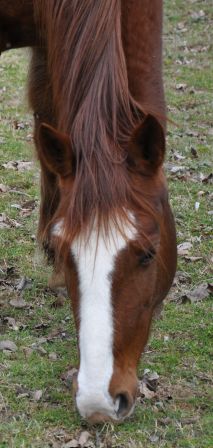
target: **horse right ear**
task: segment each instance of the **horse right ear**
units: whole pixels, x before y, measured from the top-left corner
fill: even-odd
[[[65,177],[73,173],[73,154],[70,139],[67,135],[60,132],[48,124],[42,123],[40,126],[38,133],[38,139],[39,143],[38,148],[39,158],[42,164],[51,172],[61,177]]]
[[[164,159],[165,151],[165,134],[163,129],[160,123],[155,117],[151,115],[147,115],[141,125],[135,130],[130,142],[130,151],[129,153],[130,163],[132,162],[135,167],[145,175],[151,175],[155,173],[158,168],[162,165]]]

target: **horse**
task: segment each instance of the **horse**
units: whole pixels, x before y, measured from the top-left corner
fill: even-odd
[[[33,47],[29,81],[29,102],[35,118],[34,135],[36,149],[41,168],[41,203],[38,235],[42,245],[53,262],[55,271],[64,276],[73,311],[78,338],[79,368],[74,384],[75,401],[80,415],[91,423],[110,421],[121,422],[133,413],[138,391],[137,367],[148,338],[153,314],[166,296],[171,286],[176,268],[176,239],[174,219],[169,202],[167,185],[163,167],[165,152],[166,116],[162,72],[162,0],[134,0],[54,0],[24,0],[17,5],[11,0],[0,0],[0,51],[27,45]]]

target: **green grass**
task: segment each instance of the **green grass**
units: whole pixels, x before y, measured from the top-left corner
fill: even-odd
[[[212,274],[210,250],[212,226],[210,211],[212,207],[211,184],[201,182],[199,175],[207,176],[211,173],[213,136],[212,127],[212,24],[212,0],[201,1],[165,0],[164,63],[165,85],[170,117],[177,125],[169,124],[167,163],[183,167],[183,171],[174,175],[167,169],[171,201],[177,221],[178,242],[191,241],[193,245],[189,255],[202,257],[201,261],[191,262],[180,257],[178,270],[187,275],[183,282],[173,287],[166,302],[163,318],[153,323],[152,335],[139,367],[139,377],[146,368],[157,371],[160,377],[157,397],[151,400],[144,399],[137,404],[135,413],[130,420],[119,426],[107,425],[97,428],[89,428],[76,413],[71,392],[63,379],[64,373],[77,364],[77,349],[75,329],[68,302],[62,309],[51,306],[56,298],[47,288],[47,280],[52,269],[46,266],[35,241],[39,202],[39,183],[38,166],[23,172],[0,168],[0,184],[7,185],[8,191],[0,194],[0,212],[19,223],[22,227],[2,229],[0,237],[0,267],[3,279],[8,268],[13,268],[13,275],[8,275],[7,284],[3,284],[0,299],[1,321],[0,340],[13,340],[18,348],[16,352],[9,354],[0,352],[0,447],[37,447],[41,448],[62,446],[70,438],[77,437],[82,430],[90,430],[94,446],[113,447],[149,447],[208,448],[213,447],[212,412],[212,302],[210,297],[195,304],[181,304],[180,297],[187,291],[204,282],[212,282]],[[32,119],[24,102],[28,55],[26,51],[15,51],[2,55],[0,61],[0,141],[1,163],[17,160],[32,160],[33,148],[31,139],[32,129]],[[12,286],[24,276],[32,280],[31,288],[24,291],[23,297],[28,306],[18,311],[8,303],[17,295]],[[36,207],[29,216],[23,215],[20,209],[13,208],[31,199],[36,199]],[[12,330],[6,321],[7,317],[14,318],[18,329]],[[42,398],[38,401],[33,400],[33,393],[37,390],[42,390]],[[204,11],[205,15],[193,19],[192,12]],[[58,355],[54,362],[48,357],[52,351]],[[192,158],[191,147],[196,149],[198,157]],[[175,160],[174,152],[186,158],[181,160]],[[184,91],[176,89],[177,84],[185,84]],[[16,122],[24,123],[23,129],[16,129]],[[198,201],[201,205],[196,213],[194,203]],[[48,339],[40,345],[40,337]]]

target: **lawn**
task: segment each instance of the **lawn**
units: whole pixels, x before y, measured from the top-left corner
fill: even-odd
[[[27,106],[25,89],[28,67],[29,52],[25,50],[12,51],[0,57],[0,152],[1,156],[0,173],[0,282],[1,286],[0,305],[0,342],[10,341],[10,349],[0,350],[0,447],[29,448],[68,448],[74,446],[132,448],[168,447],[189,448],[213,448],[212,405],[213,401],[212,346],[212,278],[213,272],[212,239],[212,162],[213,130],[212,113],[213,93],[212,74],[213,8],[211,0],[165,0],[164,67],[165,85],[169,116],[174,123],[169,124],[168,133],[166,168],[172,205],[176,219],[179,250],[179,261],[177,277],[166,301],[162,318],[153,323],[152,333],[139,367],[139,378],[143,377],[145,368],[159,375],[157,388],[149,398],[139,395],[135,413],[131,419],[121,425],[116,426],[109,424],[97,427],[89,427],[75,411],[71,390],[71,369],[77,365],[76,334],[68,300],[64,296],[64,290],[54,293],[46,286],[52,269],[46,265],[36,243],[36,232],[39,204],[39,168],[33,156],[32,127],[32,118]],[[83,444],[83,437],[89,440]]]

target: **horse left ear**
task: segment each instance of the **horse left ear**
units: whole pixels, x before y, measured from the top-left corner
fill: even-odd
[[[134,166],[138,169],[144,174],[149,175],[153,174],[162,164],[164,159],[165,151],[165,134],[163,129],[160,123],[155,117],[151,115],[147,115],[142,123],[135,131],[131,139],[130,146],[130,151],[129,155],[130,159],[130,163],[133,162]]]
[[[70,139],[67,135],[60,132],[51,126],[43,122],[40,126],[38,133],[38,139],[39,143],[38,148],[38,152],[39,158],[42,164],[51,172],[61,177],[65,177],[69,175],[73,172],[73,151],[72,151]]]

